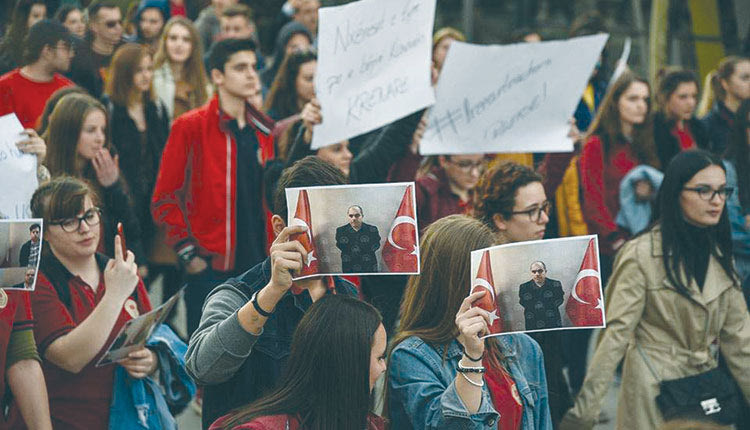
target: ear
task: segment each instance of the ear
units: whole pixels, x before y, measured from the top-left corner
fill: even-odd
[[[492,218],[494,224],[498,231],[499,231],[503,232],[507,230],[507,224],[506,226],[507,221],[503,218],[503,216],[499,214],[495,214]]]
[[[219,86],[223,84],[224,76],[224,75],[220,70],[213,68],[210,72],[210,76],[211,80],[214,85]]]
[[[271,219],[272,229],[273,227],[274,236],[278,236],[282,230],[286,227],[286,223],[283,219],[283,218],[278,215],[274,214]]]
[[[728,92],[728,89],[729,85],[727,81],[723,79],[719,78],[719,82],[721,86],[725,92]]]

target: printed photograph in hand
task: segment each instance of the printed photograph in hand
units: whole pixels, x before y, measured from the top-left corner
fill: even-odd
[[[472,293],[484,288],[488,292],[473,305],[489,311],[491,323],[489,336],[507,333],[543,331],[578,328],[605,327],[604,300],[601,283],[597,235],[514,243],[497,246],[472,252]]]
[[[291,238],[299,241],[308,253],[303,269],[296,279],[322,275],[407,274],[419,274],[418,232],[413,183],[380,184],[332,186],[285,189],[288,208],[288,225],[304,225],[308,227],[307,233]]]
[[[33,291],[35,287],[42,245],[42,219],[26,219],[24,220],[0,220],[0,288]]]

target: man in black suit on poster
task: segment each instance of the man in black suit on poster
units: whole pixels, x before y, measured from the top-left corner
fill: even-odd
[[[377,227],[363,222],[364,215],[361,207],[357,205],[351,205],[346,212],[349,219],[349,224],[336,228],[336,247],[341,251],[342,267],[344,273],[365,273],[378,271],[378,265],[375,252],[380,246],[380,237]]]
[[[541,261],[535,261],[531,265],[532,280],[520,285],[519,293],[520,303],[524,310],[526,330],[533,330],[555,328],[561,327],[561,316],[559,310],[559,306],[564,302],[564,293],[560,281],[552,279],[546,277],[547,272],[546,265]]]

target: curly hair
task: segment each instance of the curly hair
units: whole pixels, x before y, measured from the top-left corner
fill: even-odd
[[[473,216],[494,230],[496,229],[493,219],[494,215],[499,214],[504,218],[510,218],[515,204],[515,197],[518,189],[528,184],[542,181],[542,176],[530,168],[526,166],[512,162],[506,162],[493,165],[481,176],[474,193]]]

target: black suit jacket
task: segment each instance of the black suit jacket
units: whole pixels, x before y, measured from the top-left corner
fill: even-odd
[[[341,251],[342,267],[344,273],[353,273],[378,272],[378,266],[375,252],[380,246],[380,238],[377,227],[364,223],[360,229],[356,231],[348,224],[337,228],[336,233],[336,247]]]
[[[524,307],[524,313],[527,330],[544,329],[562,327],[561,319],[559,307],[564,301],[564,293],[562,287],[561,282],[553,279],[547,278],[544,284],[540,287],[532,280],[520,285],[519,292],[520,305]]]

